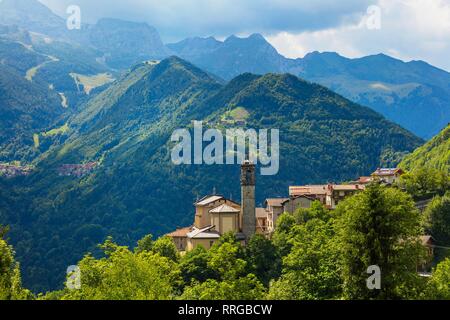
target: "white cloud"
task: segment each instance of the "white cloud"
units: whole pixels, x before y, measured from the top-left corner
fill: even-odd
[[[91,23],[102,17],[113,17],[137,21],[145,21],[157,28],[166,42],[174,41],[193,36],[215,36],[223,39],[231,34],[246,35],[255,32],[263,33],[275,47],[284,55],[295,58],[300,57],[311,51],[335,51],[345,56],[356,57],[372,54],[385,53],[404,60],[424,60],[432,64],[450,71],[450,0],[256,0],[127,0],[39,0],[63,16],[68,5],[75,4],[81,7],[83,20]],[[378,5],[381,10],[381,30],[369,30],[364,19],[367,9],[370,5]]]
[[[290,57],[302,57],[307,53],[313,51],[335,51],[345,56],[352,57],[358,57],[371,54],[385,53],[404,60],[424,60],[432,64],[450,71],[450,0],[378,0],[377,4],[381,9],[381,30],[369,30],[363,18],[359,22],[315,31],[306,31],[297,33],[289,32],[281,32],[268,38],[271,43],[283,54]]]
[[[102,17],[116,17],[148,22],[160,30],[162,34],[171,37],[201,36],[208,35],[225,36],[236,33],[252,32],[275,33],[282,30],[292,32],[297,32],[307,30],[318,30],[338,26],[344,21],[357,19],[360,12],[376,0],[322,0],[318,1],[304,0],[163,0],[95,0],[39,0],[63,16],[68,5],[80,5],[84,18],[91,23]]]

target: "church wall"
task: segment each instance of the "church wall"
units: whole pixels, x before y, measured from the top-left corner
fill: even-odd
[[[211,248],[215,241],[211,239],[188,239],[187,246],[187,251],[191,251],[197,247],[197,246],[201,246],[208,250]]]

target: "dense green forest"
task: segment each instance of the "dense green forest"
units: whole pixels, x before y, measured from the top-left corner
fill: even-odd
[[[433,168],[444,171],[450,172],[450,123],[442,132],[413,153],[409,155],[401,162],[400,167],[411,171],[415,171],[426,168]]]
[[[54,143],[58,144],[62,137],[58,136],[49,137],[42,134],[64,124],[69,116],[77,112],[79,105],[88,99],[83,83],[77,85],[74,79],[74,74],[85,76],[88,80],[98,74],[107,73],[112,77],[114,72],[95,61],[99,53],[92,49],[83,48],[78,45],[55,41],[45,41],[45,37],[39,37],[16,27],[0,26],[0,163],[16,161],[21,161],[28,164],[35,160],[42,153],[48,150]],[[108,83],[92,83],[93,89],[88,93],[93,96],[105,88]]]
[[[4,203],[0,210],[0,222],[11,227],[10,235],[24,270],[24,282],[35,292],[57,288],[61,284],[65,268],[79,260],[86,251],[97,251],[95,245],[110,235],[120,243],[130,246],[148,233],[159,236],[178,227],[191,225],[193,216],[191,205],[197,197],[211,193],[214,187],[219,193],[239,199],[239,165],[215,166],[175,166],[170,159],[172,144],[169,139],[176,128],[191,128],[191,120],[203,120],[205,128],[226,128],[280,129],[280,170],[277,176],[258,176],[257,203],[262,203],[267,197],[286,196],[289,185],[346,181],[368,174],[380,166],[395,166],[401,157],[422,144],[422,140],[367,108],[355,104],[321,86],[309,83],[291,75],[270,75],[260,76],[245,74],[224,85],[200,69],[174,56],[159,63],[145,63],[137,65],[107,89],[93,98],[75,115],[68,121],[67,129],[61,136],[61,144],[54,146],[41,156],[32,175],[11,180],[0,180],[0,202]],[[64,164],[81,164],[96,161],[98,167],[91,173],[81,177],[60,176],[57,169]]]
[[[424,232],[425,225],[429,226],[415,207],[411,196],[397,189],[373,184],[367,190],[340,203],[336,211],[328,211],[318,201],[309,209],[301,209],[293,214],[285,214],[280,217],[276,231],[271,240],[256,234],[245,247],[238,243],[233,234],[225,234],[209,252],[201,247],[180,256],[170,238],[162,237],[154,241],[150,235],[141,239],[133,249],[119,245],[109,238],[99,246],[103,254],[97,258],[88,253],[78,264],[80,271],[80,287],[70,287],[70,273],[66,289],[33,296],[21,284],[18,264],[14,260],[13,251],[4,240],[0,240],[0,295],[3,299],[82,300],[100,299],[115,300],[131,299],[140,300],[165,300],[178,299],[201,300],[236,300],[273,299],[279,300],[368,299],[450,299],[450,258],[441,257],[430,278],[420,277],[416,270],[429,263],[431,258],[419,238]],[[381,290],[370,290],[367,285],[368,267],[375,265],[381,268]],[[441,228],[442,235],[450,239],[448,211],[440,211],[446,215],[446,230]],[[440,210],[438,203],[429,210]],[[449,196],[444,201],[448,210]]]

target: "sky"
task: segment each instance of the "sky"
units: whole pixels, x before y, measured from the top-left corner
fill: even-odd
[[[220,40],[232,34],[244,36],[254,33],[261,33],[283,55],[293,58],[302,57],[309,52],[318,51],[334,51],[344,56],[353,58],[373,54],[384,53],[405,61],[423,60],[450,72],[450,0],[251,0],[73,0],[39,0],[58,14],[65,17],[68,5],[77,5],[81,8],[82,22],[94,23],[101,17],[111,17],[147,23],[157,28],[166,43],[180,40],[187,37],[202,36],[214,36]]]

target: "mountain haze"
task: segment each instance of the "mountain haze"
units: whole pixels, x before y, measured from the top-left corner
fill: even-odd
[[[52,12],[50,9],[36,0],[2,0],[0,3],[0,24],[7,25],[15,25],[27,30],[55,37],[67,37],[67,29],[65,20]]]
[[[116,69],[125,69],[132,65],[143,61],[152,59],[159,60],[168,57],[171,53],[169,49],[165,47],[156,29],[144,23],[139,23],[131,22],[115,19],[101,19],[95,25],[88,27],[86,31],[91,45],[104,53],[107,64]]]

